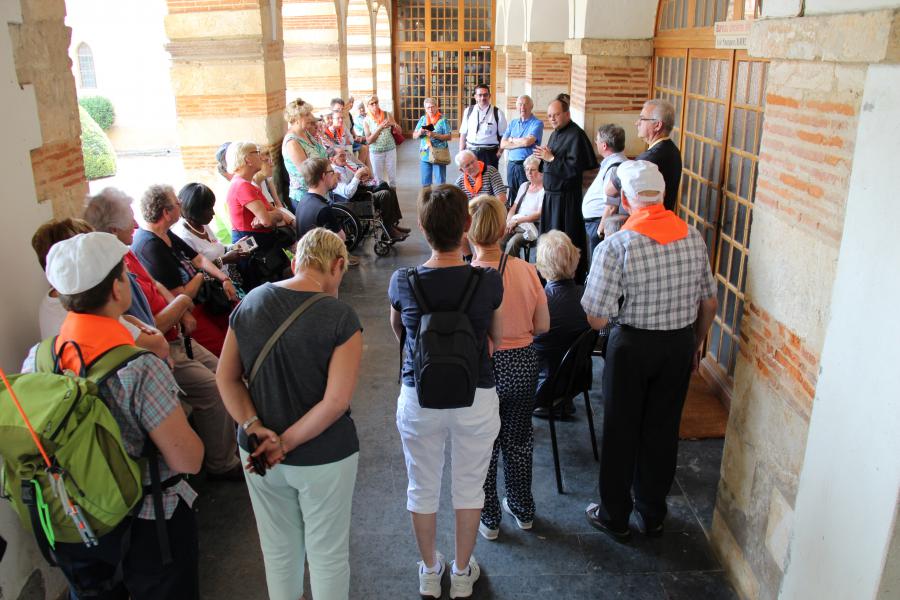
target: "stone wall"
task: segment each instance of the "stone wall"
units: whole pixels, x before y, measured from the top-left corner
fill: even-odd
[[[346,51],[346,42],[341,43],[341,30],[334,0],[283,0],[284,55],[287,97],[291,99],[299,97],[310,103],[318,110],[328,107],[331,98],[345,95],[347,90],[346,72],[342,75],[340,55]]]
[[[749,52],[754,56],[769,58],[770,62],[749,263],[746,307],[741,327],[741,342],[712,534],[713,543],[742,596],[749,598],[777,598],[791,558],[794,509],[805,461],[811,416],[814,409],[822,349],[831,318],[831,302],[848,196],[867,67],[886,58],[894,15],[888,11],[863,15],[762,20],[753,25]]]

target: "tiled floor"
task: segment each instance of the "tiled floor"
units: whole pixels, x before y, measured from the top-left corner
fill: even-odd
[[[576,419],[558,426],[566,494],[557,494],[546,421],[535,420],[534,492],[538,510],[534,528],[528,532],[518,530],[508,517],[503,521],[498,541],[478,540],[475,554],[483,570],[474,599],[545,599],[711,600],[736,598],[712,554],[706,536],[710,526],[721,460],[722,440],[682,442],[666,535],[653,541],[637,534],[626,546],[614,542],[588,525],[583,510],[596,497],[597,465],[593,458],[582,404]],[[405,504],[406,474],[394,416],[397,391],[398,349],[388,325],[387,282],[394,268],[419,264],[429,249],[418,232],[396,248],[396,252],[386,258],[375,258],[370,240],[361,254],[363,265],[350,271],[342,287],[342,298],[354,306],[363,322],[365,343],[362,373],[352,408],[361,447],[351,529],[351,598],[373,600],[417,597],[416,561],[418,557]],[[204,598],[262,599],[267,597],[261,555],[249,500],[243,484],[205,484],[198,480],[201,557],[201,590]],[[418,183],[415,147],[407,142],[400,153],[401,199],[408,225],[415,225],[414,206]],[[453,537],[448,484],[445,478],[439,522],[438,549],[452,556]],[[596,392],[592,397],[598,431],[602,422],[602,405]]]

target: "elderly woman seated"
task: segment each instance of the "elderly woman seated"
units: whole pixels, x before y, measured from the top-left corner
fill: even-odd
[[[537,238],[537,224],[541,216],[544,194],[542,174],[539,169],[540,160],[533,156],[529,156],[524,162],[524,170],[527,180],[520,185],[513,204],[509,211],[506,222],[506,234],[500,244],[510,256],[518,256],[520,251],[528,242],[534,242]]]
[[[585,312],[580,303],[584,288],[574,281],[575,272],[580,258],[580,251],[565,233],[554,229],[538,238],[536,267],[539,272],[547,282],[544,288],[547,299],[550,316],[550,327],[548,331],[534,337],[534,347],[537,353],[539,368],[537,394],[539,395],[543,386],[561,362],[567,350],[579,335],[590,327]],[[575,413],[574,403],[568,398],[562,408],[564,414],[570,415]],[[540,407],[534,410],[535,416],[547,417],[547,409]]]
[[[358,166],[349,162],[347,149],[340,147],[335,147],[328,150],[329,157],[338,179],[336,186],[333,191],[337,201],[364,200],[363,196],[371,194],[374,205],[381,213],[381,218],[387,227],[392,238],[398,241],[405,239],[411,230],[399,225],[402,216],[396,191],[385,182],[376,182],[367,168]]]
[[[239,299],[234,284],[226,274],[203,254],[199,253],[169,229],[181,219],[181,204],[172,187],[165,185],[153,185],[148,188],[141,199],[141,212],[147,226],[135,232],[132,248],[138,259],[154,279],[158,281],[175,295],[183,293],[196,300],[208,276],[219,281],[228,300],[235,302]],[[227,314],[213,314],[202,305],[195,305],[192,313],[198,324],[192,336],[217,357],[220,353],[227,328]]]
[[[468,200],[480,195],[490,195],[496,197],[505,205],[507,201],[506,187],[499,172],[492,166],[479,161],[473,152],[468,150],[462,150],[455,156],[455,161],[460,171],[455,183],[465,194]]]

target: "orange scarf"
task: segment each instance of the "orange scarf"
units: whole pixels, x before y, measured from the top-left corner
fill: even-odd
[[[326,133],[333,141],[338,142],[344,140],[344,130],[343,127],[336,129],[333,134],[330,128],[325,129]]]
[[[442,115],[440,112],[437,112],[435,117],[433,120],[429,117],[427,113],[425,114],[426,120],[426,124],[429,125],[435,125],[441,119]]]
[[[386,118],[386,114],[382,109],[378,108],[377,112],[370,110],[367,113],[375,122],[378,126],[379,125],[384,122]]]
[[[56,352],[67,341],[74,341],[80,347],[85,366],[89,366],[98,358],[110,349],[123,345],[134,345],[134,338],[119,321],[106,317],[90,314],[68,312],[58,335],[55,346]],[[76,351],[71,345],[67,345],[60,360],[60,367],[78,373],[81,367],[81,362]]]
[[[478,160],[479,172],[474,180],[474,184],[470,184],[468,175],[464,172],[463,175],[463,180],[466,188],[473,198],[482,189],[483,181],[483,175],[485,168],[484,162]]]
[[[665,209],[662,204],[655,204],[634,211],[622,227],[623,230],[631,230],[648,237],[663,245],[685,238],[688,234],[688,224],[677,216],[674,212]]]

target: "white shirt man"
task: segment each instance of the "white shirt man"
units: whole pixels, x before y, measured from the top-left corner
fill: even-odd
[[[508,125],[505,114],[499,108],[492,105],[490,101],[491,95],[489,88],[485,85],[479,84],[475,90],[474,96],[476,103],[465,110],[460,125],[460,151],[466,149],[472,151],[480,161],[497,168],[502,150],[500,146],[500,140]]]
[[[625,144],[625,133],[622,127],[612,124],[608,124],[600,127],[595,137],[595,144],[602,158],[598,174],[586,192],[582,204],[582,210],[589,247],[589,252],[592,257],[594,249],[599,243],[599,233],[603,231],[602,227],[606,218],[617,213],[621,210],[619,196],[608,196],[606,187],[609,180],[616,167],[627,159],[623,152]]]

